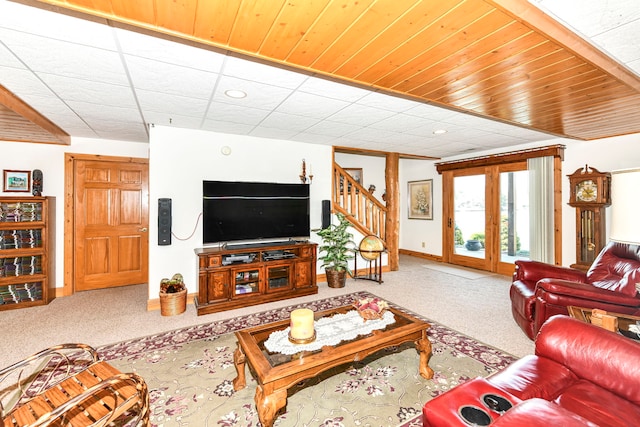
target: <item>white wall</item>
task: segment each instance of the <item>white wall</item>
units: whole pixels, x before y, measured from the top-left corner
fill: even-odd
[[[321,224],[321,200],[331,198],[332,148],[327,146],[201,131],[156,126],[151,129],[150,140],[150,230],[149,297],[154,298],[158,294],[160,280],[179,272],[183,274],[189,293],[197,292],[197,259],[193,250],[202,246],[202,224],[199,218],[202,211],[202,180],[253,181],[287,183],[300,183],[302,158],[307,162],[307,176],[311,167],[314,177],[310,190],[311,198],[311,229],[319,228]],[[179,238],[173,237],[171,246],[157,246],[157,198],[172,198],[172,231]],[[222,147],[229,147],[232,152],[228,155],[222,154]],[[312,240],[318,241],[317,236],[312,236]]]
[[[65,153],[86,154],[97,154],[113,156],[148,158],[148,144],[85,138],[72,138],[70,145],[38,144],[14,142],[0,142],[0,169],[21,170],[32,171],[39,168],[43,173],[43,196],[56,196],[56,287],[63,288],[64,266],[64,160]],[[2,193],[3,196],[31,196],[31,193]]]
[[[399,197],[400,209],[400,229],[401,233],[399,247],[403,249],[435,255],[442,255],[442,177],[436,170],[434,160],[422,160],[404,159],[400,161],[399,174],[400,193]],[[407,200],[408,182],[415,181],[429,180],[433,180],[433,204],[432,209],[434,220],[408,219],[408,204]]]

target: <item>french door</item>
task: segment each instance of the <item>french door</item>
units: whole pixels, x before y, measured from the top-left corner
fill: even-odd
[[[445,222],[443,239],[444,245],[443,257],[446,262],[504,274],[511,274],[515,260],[528,258],[529,215],[528,174],[526,162],[513,163],[448,171],[443,173],[444,203]]]

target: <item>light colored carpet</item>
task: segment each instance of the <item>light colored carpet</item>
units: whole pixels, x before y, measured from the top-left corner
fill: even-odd
[[[428,333],[434,349],[428,365],[434,369],[434,379],[423,379],[419,373],[419,358],[412,342],[380,351],[361,360],[340,366],[298,383],[288,393],[286,412],[279,415],[275,425],[279,427],[314,426],[406,427],[421,426],[421,408],[426,401],[472,378],[489,375],[514,362],[512,357],[431,321]],[[306,306],[301,304],[220,321],[99,348],[100,355],[123,372],[136,372],[144,378],[151,391],[151,424],[165,427],[240,426],[256,426],[258,422],[254,397],[257,384],[249,369],[245,367],[247,387],[234,393],[232,383],[237,374],[232,361],[237,339],[232,333],[238,330],[288,318],[291,310]],[[373,297],[370,292],[359,292],[313,301],[310,306],[317,312],[340,305],[348,305],[357,298]],[[274,353],[264,352],[271,363],[295,362],[296,358]]]
[[[486,277],[493,276],[494,274],[473,269],[454,266],[446,264],[438,263],[432,263],[425,265],[423,267],[437,271],[473,280]]]
[[[186,312],[178,316],[162,317],[159,311],[146,311],[148,297],[146,284],[94,291],[81,292],[69,297],[55,299],[50,305],[1,312],[0,366],[4,367],[44,348],[66,342],[82,342],[96,347],[181,328],[273,309],[359,291],[368,291],[494,347],[516,356],[533,353],[534,346],[513,320],[508,292],[510,277],[496,275],[472,280],[424,268],[424,259],[401,255],[399,271],[384,273],[382,285],[371,281],[349,279],[345,288],[330,288],[324,283],[319,283],[319,294],[197,317],[194,306],[189,305]]]

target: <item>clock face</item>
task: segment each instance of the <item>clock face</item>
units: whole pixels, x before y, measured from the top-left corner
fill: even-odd
[[[577,200],[585,202],[594,202],[597,198],[597,185],[591,180],[586,180],[577,184],[576,189],[576,196]]]

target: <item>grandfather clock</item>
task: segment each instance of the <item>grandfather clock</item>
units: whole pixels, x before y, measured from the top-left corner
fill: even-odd
[[[576,254],[577,262],[570,267],[587,270],[606,243],[606,223],[605,208],[611,204],[611,173],[603,173],[592,167],[586,166],[577,170],[572,174],[568,176],[570,183],[570,192],[569,205],[576,208]]]

